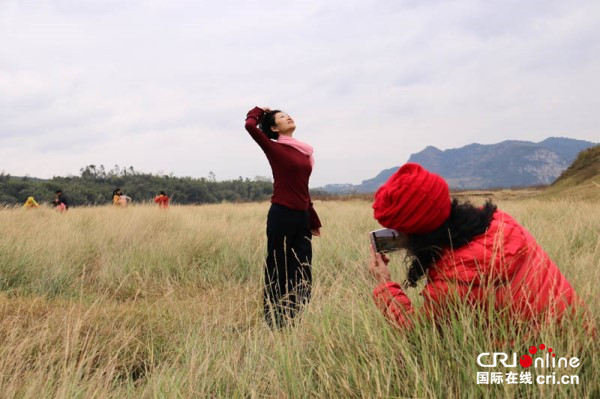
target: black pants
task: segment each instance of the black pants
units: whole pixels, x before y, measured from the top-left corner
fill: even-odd
[[[311,270],[312,250],[308,211],[302,211],[294,210],[278,204],[272,204],[268,214],[267,223],[267,246],[268,252],[265,270],[264,306],[266,323],[273,327],[283,327],[295,317],[304,305],[308,303],[311,294],[312,276]]]

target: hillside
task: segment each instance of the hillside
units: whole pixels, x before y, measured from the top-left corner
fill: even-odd
[[[592,199],[600,199],[600,145],[596,145],[579,153],[576,159],[542,195],[547,196],[565,196]]]

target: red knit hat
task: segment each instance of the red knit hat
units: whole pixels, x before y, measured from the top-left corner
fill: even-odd
[[[402,233],[409,234],[422,234],[430,232],[438,228],[446,221],[450,214],[451,203],[448,186],[443,178],[426,170],[418,164],[412,163],[407,163],[388,179],[386,183],[377,190],[373,204],[374,216],[382,226],[395,229]]]

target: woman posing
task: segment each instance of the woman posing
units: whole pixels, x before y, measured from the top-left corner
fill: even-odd
[[[278,110],[255,107],[247,113],[245,128],[264,152],[270,164],[274,180],[270,208],[267,219],[267,254],[265,270],[264,306],[266,322],[273,327],[283,327],[296,316],[298,312],[310,299],[312,280],[311,266],[312,258],[311,235],[319,236],[321,224],[311,202],[308,185],[314,162],[312,147],[292,137],[296,127],[293,119],[285,113]]]

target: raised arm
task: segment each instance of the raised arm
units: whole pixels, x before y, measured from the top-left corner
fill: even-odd
[[[257,126],[260,119],[264,113],[264,109],[256,107],[249,111],[246,118],[245,127],[246,129],[254,140],[263,150],[266,154],[273,147],[273,143]]]

